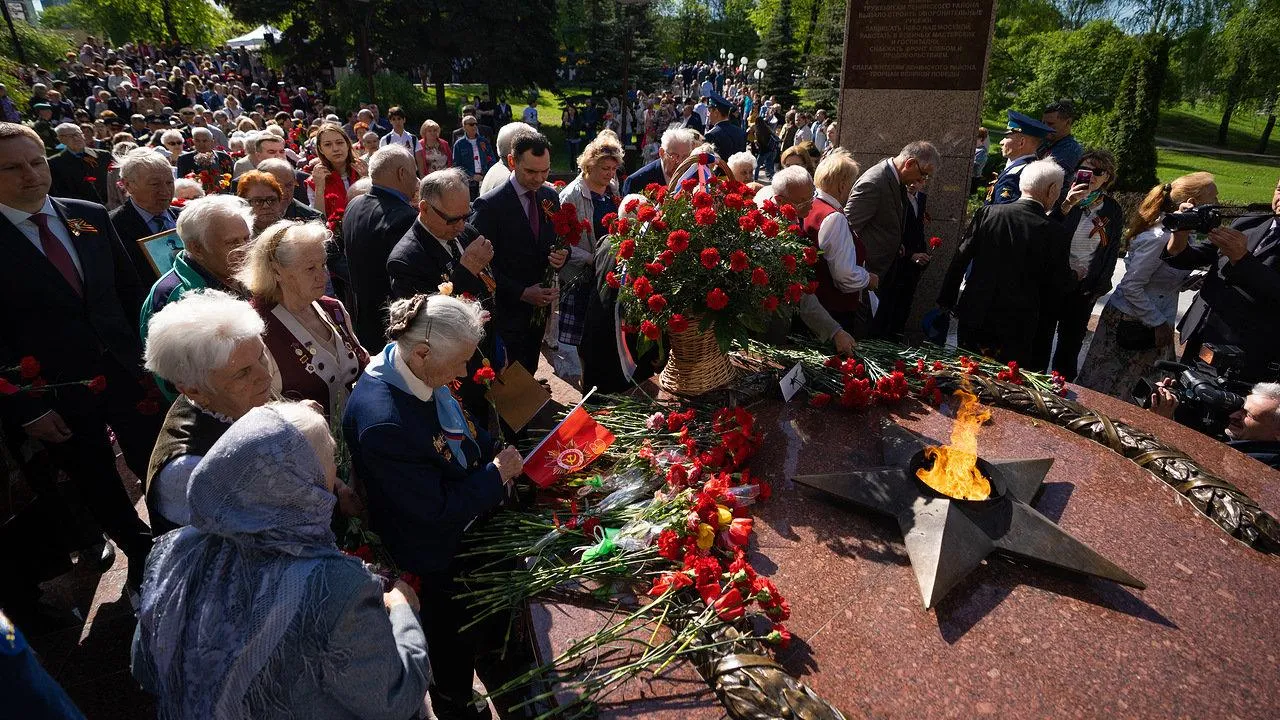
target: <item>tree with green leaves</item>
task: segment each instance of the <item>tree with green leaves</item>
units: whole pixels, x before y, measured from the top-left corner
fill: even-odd
[[[761,86],[761,93],[766,96],[775,96],[782,107],[789,107],[797,103],[796,83],[800,73],[800,68],[795,47],[796,42],[791,15],[791,0],[780,0],[779,7],[769,30],[764,36],[757,54],[766,59],[768,64]]]
[[[205,0],[71,0],[68,4],[46,8],[40,17],[41,26],[53,28],[76,28],[89,33],[104,35],[117,45],[129,41],[174,42],[195,46],[209,46],[221,43],[244,29],[233,21],[221,7]]]
[[[1214,64],[1219,70],[1217,80],[1222,92],[1222,115],[1217,136],[1217,144],[1226,145],[1233,113],[1243,102],[1273,99],[1280,84],[1280,0],[1246,0],[1237,4],[1212,43],[1217,55]],[[1260,145],[1266,147],[1265,137]]]
[[[838,109],[844,54],[846,4],[841,0],[828,0],[824,6],[818,35],[815,39],[813,52],[808,56],[803,84],[806,90],[806,97],[816,107],[834,111]]]
[[[1115,109],[1108,124],[1107,146],[1115,153],[1117,165],[1117,188],[1121,190],[1144,191],[1157,184],[1155,134],[1159,118],[1160,96],[1168,66],[1169,40],[1164,35],[1152,33],[1142,38],[1142,46],[1134,56],[1120,83]]]

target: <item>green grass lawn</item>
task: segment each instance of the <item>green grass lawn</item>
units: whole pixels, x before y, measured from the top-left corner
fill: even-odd
[[[569,174],[571,166],[564,140],[564,133],[561,127],[561,114],[563,109],[560,97],[550,90],[543,89],[539,92],[535,106],[538,111],[541,129],[552,145],[552,173]],[[445,91],[446,103],[450,113],[455,113],[471,98],[487,92],[487,86],[482,84],[446,84]],[[513,115],[518,121],[525,106],[527,96],[519,93],[508,94],[507,101],[512,105]],[[445,130],[448,134],[458,124],[455,120]],[[428,99],[434,103],[434,90],[428,92]],[[571,94],[577,91],[573,88],[565,88],[564,91]]]
[[[1217,132],[1221,117],[1221,107],[1201,104],[1194,107],[1184,104],[1178,106],[1162,108],[1157,133],[1157,137],[1165,137],[1185,142],[1217,147]],[[1240,109],[1234,112],[1224,149],[1253,153],[1266,123],[1266,117],[1251,110]],[[1267,154],[1280,157],[1280,134],[1273,130],[1273,137],[1269,145]]]
[[[1221,202],[1245,204],[1270,201],[1280,173],[1280,157],[1273,160],[1242,160],[1228,156],[1216,156],[1185,153],[1161,149],[1158,153],[1158,174],[1161,179],[1167,181],[1191,172],[1204,171],[1214,173]]]

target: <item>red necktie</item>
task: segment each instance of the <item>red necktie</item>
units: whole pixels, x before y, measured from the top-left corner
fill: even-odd
[[[48,259],[78,295],[83,295],[81,279],[70,254],[64,245],[50,229],[48,225],[48,217],[42,213],[35,213],[28,218],[38,227],[42,250]]]
[[[538,209],[536,203],[536,191],[529,191],[526,196],[528,201],[527,213],[531,230],[536,241],[540,235],[540,222]]]

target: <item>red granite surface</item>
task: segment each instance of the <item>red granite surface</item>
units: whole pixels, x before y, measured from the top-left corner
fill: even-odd
[[[780,658],[787,667],[852,717],[1272,717],[1279,701],[1280,557],[1266,556],[1231,539],[1170,488],[1120,456],[1055,426],[998,408],[978,439],[987,458],[1053,457],[1056,461],[1034,506],[1072,534],[1147,583],[1143,592],[994,556],[961,583],[932,611],[925,610],[895,521],[842,504],[785,479],[795,475],[879,465],[879,424],[892,421],[928,437],[945,440],[952,421],[936,411],[917,407],[895,416],[880,410],[854,413],[769,402],[759,410],[766,441],[753,467],[775,479],[775,498],[759,507],[753,563],[790,595],[796,641]],[[1199,434],[1109,398],[1081,390],[1085,404],[1156,433],[1247,491],[1273,512],[1280,511],[1280,474]],[[667,681],[628,687],[601,710],[603,717],[697,718],[722,716],[710,692],[698,690],[691,668],[670,669]],[[544,652],[599,625],[599,615],[556,607],[542,610]]]

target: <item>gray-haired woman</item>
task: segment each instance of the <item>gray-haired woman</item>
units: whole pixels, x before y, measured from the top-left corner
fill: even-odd
[[[421,715],[430,673],[414,591],[400,581],[388,592],[359,560],[339,552],[330,526],[336,481],[335,448],[324,417],[302,403],[276,403],[252,410],[235,422],[209,450],[192,475],[188,494],[192,525],[159,538],[148,558],[132,658],[133,675],[156,696],[160,718],[274,718],[403,720]]]
[[[153,530],[158,535],[190,523],[190,510],[187,503],[187,483],[196,465],[237,418],[270,400],[272,376],[262,335],[266,326],[250,304],[218,290],[204,290],[190,293],[150,318],[144,357],[146,368],[181,392],[166,415],[146,473],[145,496]]]

